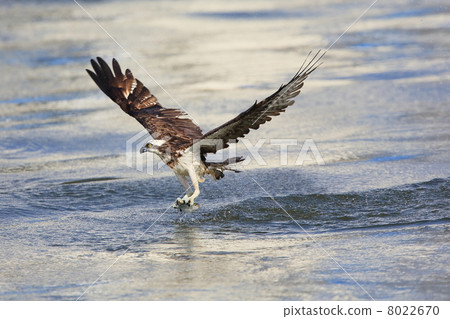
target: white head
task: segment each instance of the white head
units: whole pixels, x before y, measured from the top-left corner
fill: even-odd
[[[155,153],[159,155],[161,154],[161,151],[158,149],[167,141],[161,140],[152,140],[147,143],[140,149],[140,153],[150,152]]]

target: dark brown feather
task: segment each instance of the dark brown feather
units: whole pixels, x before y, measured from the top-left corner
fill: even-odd
[[[294,76],[286,85],[282,85],[274,94],[259,102],[256,101],[254,105],[231,120],[203,135],[200,148],[203,157],[207,153],[216,153],[217,151],[228,147],[230,143],[236,143],[238,138],[242,138],[249,133],[250,129],[257,129],[266,122],[271,120],[272,117],[278,115],[295,102],[293,98],[299,94],[305,80],[315,69],[321,65],[319,62],[325,53],[321,54],[319,50],[307,64],[309,55],[298,71]]]
[[[178,109],[168,109],[161,106],[157,99],[139,80],[134,78],[132,73],[128,68],[123,75],[119,64],[114,58],[112,62],[114,73],[113,73],[107,63],[101,58],[97,56],[97,61],[91,58],[91,62],[94,72],[86,70],[90,76],[102,91],[121,107],[123,111],[133,117],[146,128],[153,138],[166,140],[165,147],[169,151],[182,150],[192,145],[193,141],[202,137],[202,130],[188,118],[186,113]]]

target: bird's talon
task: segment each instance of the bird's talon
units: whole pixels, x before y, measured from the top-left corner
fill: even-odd
[[[175,208],[180,208],[180,210],[181,210],[180,206],[184,206],[185,205],[191,207],[193,207],[195,204],[193,200],[188,198],[186,195],[185,197],[181,198],[177,198],[177,199],[173,206]]]

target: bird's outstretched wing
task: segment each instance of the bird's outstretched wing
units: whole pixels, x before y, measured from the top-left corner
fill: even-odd
[[[185,117],[187,114],[181,110],[164,108],[160,105],[157,99],[138,79],[134,78],[132,73],[128,68],[123,75],[119,63],[114,59],[112,60],[113,72],[105,61],[101,58],[97,56],[97,61],[91,58],[91,62],[94,72],[86,70],[90,76],[102,91],[121,107],[123,111],[133,117],[146,128],[153,138],[158,139],[166,140],[170,146],[174,146],[178,149],[182,149],[191,145],[193,141],[202,137],[202,130],[190,119]]]
[[[298,71],[290,81],[286,85],[282,85],[275,93],[261,101],[257,102],[247,110],[243,112],[231,120],[203,135],[199,143],[201,144],[200,149],[202,155],[209,153],[214,153],[221,149],[227,148],[230,143],[236,143],[238,138],[242,138],[249,133],[250,129],[258,129],[260,125],[264,124],[265,122],[270,121],[272,117],[278,115],[295,102],[293,98],[299,94],[305,80],[315,69],[321,65],[319,62],[325,53],[320,54],[319,50],[308,63],[307,61],[310,55],[306,58],[304,62]]]

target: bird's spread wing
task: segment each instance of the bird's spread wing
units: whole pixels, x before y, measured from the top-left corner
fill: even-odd
[[[201,129],[188,118],[185,118],[186,113],[178,109],[170,109],[162,107],[155,96],[137,79],[135,79],[131,71],[128,68],[123,75],[118,62],[114,59],[112,60],[113,72],[108,65],[102,58],[98,57],[96,61],[91,58],[91,62],[94,72],[86,70],[91,77],[101,90],[115,102],[120,106],[123,111],[133,117],[142,124],[155,139],[160,139],[165,140],[178,149],[182,149],[192,144],[193,140],[199,139],[203,135]]]
[[[275,93],[261,101],[257,102],[247,110],[243,112],[233,119],[203,135],[202,139],[197,143],[201,143],[200,150],[203,155],[207,153],[214,153],[221,149],[227,148],[229,143],[236,142],[238,138],[242,138],[249,133],[250,129],[258,129],[260,125],[264,124],[265,122],[270,121],[273,116],[276,116],[285,111],[286,108],[294,103],[293,98],[299,94],[305,80],[321,63],[319,63],[324,54],[318,51],[308,63],[307,62],[309,55],[299,70],[294,76],[286,85],[282,85]]]

